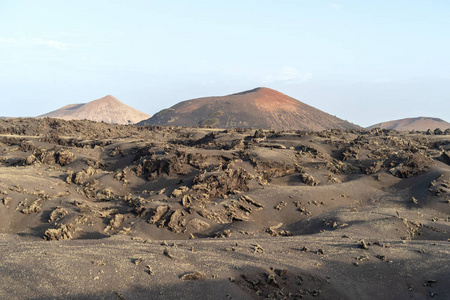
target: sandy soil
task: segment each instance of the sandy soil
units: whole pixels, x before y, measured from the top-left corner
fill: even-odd
[[[370,131],[348,131],[330,130],[321,132],[248,130],[169,127],[141,127],[112,125],[83,121],[10,119],[0,121],[0,298],[5,299],[278,299],[446,299],[450,294],[449,218],[450,208],[450,136],[374,129]]]

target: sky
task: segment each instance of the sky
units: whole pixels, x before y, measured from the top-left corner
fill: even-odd
[[[441,118],[450,122],[450,0],[347,1],[297,0],[188,0],[137,0],[41,1],[0,0],[0,116],[37,116],[73,103],[84,103],[109,95],[150,115],[184,100],[201,97],[225,95],[259,87],[269,87],[338,117],[365,127],[383,121],[410,117],[425,116]]]

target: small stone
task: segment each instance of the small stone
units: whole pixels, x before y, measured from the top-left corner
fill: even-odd
[[[146,268],[145,272],[149,274],[149,275],[153,275],[154,273],[150,265],[147,265]]]
[[[368,247],[365,241],[362,239],[360,242],[360,248],[365,249],[366,249],[367,251]]]
[[[264,250],[260,245],[257,244],[253,245],[254,254],[255,253],[264,253]]]
[[[168,247],[164,250],[163,254],[168,257],[172,259],[174,259],[174,257],[170,252]]]
[[[3,199],[3,203],[5,206],[9,206],[8,205],[12,199],[10,198],[12,197],[6,197],[4,198]]]
[[[205,274],[203,272],[195,271],[196,272],[188,273],[186,274],[181,277],[181,280],[198,280],[203,279],[205,278]]]
[[[305,252],[309,252],[310,251],[309,248],[308,249],[305,245],[301,250],[300,248],[300,251]]]

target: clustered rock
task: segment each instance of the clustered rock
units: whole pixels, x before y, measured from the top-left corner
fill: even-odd
[[[94,134],[83,122],[48,121],[38,123],[48,129],[48,133],[38,141],[51,145],[46,148],[25,138],[3,137],[1,142],[17,147],[23,153],[19,165],[51,168],[61,172],[66,190],[64,197],[80,197],[73,200],[74,207],[68,207],[61,204],[52,207],[48,220],[50,228],[45,231],[45,240],[70,239],[76,237],[80,227],[87,223],[87,219],[100,218],[106,235],[129,231],[130,218],[140,218],[157,227],[166,229],[176,234],[203,233],[211,235],[217,224],[225,224],[250,221],[257,212],[263,209],[273,209],[284,212],[288,207],[287,199],[280,199],[270,205],[249,196],[252,191],[273,183],[279,178],[290,176],[290,184],[307,185],[313,189],[319,185],[340,184],[350,174],[372,175],[389,174],[401,178],[409,178],[425,173],[439,161],[450,165],[450,150],[445,142],[430,142],[430,135],[423,134],[414,138],[388,130],[357,131],[327,130],[319,133],[305,132],[282,132],[262,130],[216,130],[200,135],[192,129],[177,127],[164,128],[154,127],[130,130],[136,135],[135,146],[127,148],[113,139],[117,137],[129,137],[130,133],[120,126],[97,125],[100,131]],[[43,206],[48,199],[40,196],[18,202],[9,195],[1,199],[4,205],[17,204],[18,211],[27,215],[43,213]],[[292,234],[280,224],[261,229],[273,236],[286,236]],[[308,216],[315,212],[297,201],[296,209],[301,217]],[[443,180],[431,190],[436,196],[448,193]],[[23,135],[33,130],[27,127],[23,130],[9,130]],[[97,154],[89,157],[77,148],[87,149]],[[217,236],[230,236],[232,232],[222,229]],[[150,139],[139,138],[140,131],[154,138]],[[64,138],[63,134],[76,134],[77,138]],[[428,134],[440,135],[448,133],[437,130]],[[325,151],[321,143],[333,150]],[[74,222],[74,216],[85,217]],[[112,185],[104,183],[113,178]],[[26,193],[18,188],[14,192]],[[6,166],[9,160],[2,159]]]

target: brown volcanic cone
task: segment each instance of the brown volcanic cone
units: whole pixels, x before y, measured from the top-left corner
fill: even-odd
[[[134,124],[150,117],[151,116],[133,108],[123,103],[111,95],[109,95],[85,104],[71,104],[46,114],[38,116],[38,118],[43,118],[47,117],[64,119],[69,120],[75,119],[84,120],[84,119],[99,122],[104,122],[116,124]]]
[[[378,127],[384,129],[393,129],[401,131],[408,131],[412,130],[425,131],[429,129],[433,130],[437,128],[444,130],[450,127],[450,123],[438,118],[422,117],[418,117],[416,118],[408,118],[379,123],[368,127],[368,129],[372,129]]]
[[[268,88],[258,88],[251,90],[226,96],[200,98],[181,102],[156,114],[151,118],[138,124],[143,125],[165,125],[188,126],[210,125],[221,128],[228,128],[232,127],[295,130],[310,130],[317,131],[334,128],[339,129],[350,129],[359,127],[317,109],[279,92]]]

